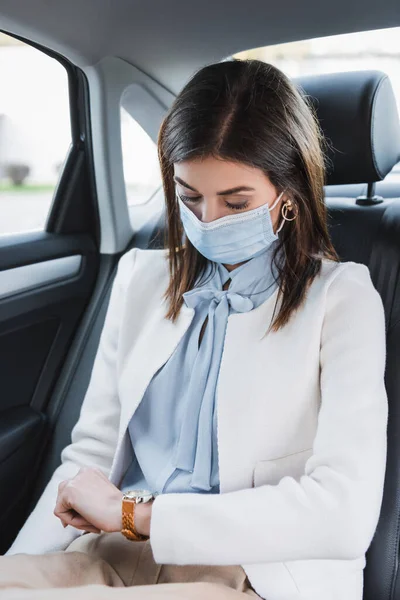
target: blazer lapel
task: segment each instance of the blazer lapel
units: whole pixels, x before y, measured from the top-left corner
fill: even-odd
[[[124,364],[120,379],[120,398],[130,398],[131,402],[121,405],[120,438],[123,436],[133,415],[138,407],[153,376],[167,361],[172,354],[191,323],[194,315],[195,310],[183,304],[178,318],[175,324],[165,318],[165,304],[156,308],[149,323],[142,330],[140,337],[132,348]]]

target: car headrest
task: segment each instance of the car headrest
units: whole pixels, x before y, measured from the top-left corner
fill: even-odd
[[[337,185],[363,183],[372,183],[383,179],[400,159],[400,125],[395,96],[388,75],[379,71],[371,70],[317,75],[295,78],[294,81],[311,101],[315,108],[321,127],[328,142],[328,154],[327,185]]]

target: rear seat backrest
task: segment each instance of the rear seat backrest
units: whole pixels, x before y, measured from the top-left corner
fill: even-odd
[[[327,185],[340,185],[375,182],[383,179],[400,159],[399,144],[400,127],[396,101],[388,75],[380,71],[371,70],[308,76],[294,79],[294,81],[311,101],[316,111],[322,130],[331,148],[328,154],[331,166],[327,173]]]
[[[323,130],[331,146],[329,156],[331,163],[327,183],[333,185],[369,183],[371,199],[344,198],[327,198],[330,235],[341,260],[363,263],[369,267],[372,280],[383,300],[387,331],[387,358],[385,380],[389,403],[388,442],[387,465],[384,494],[379,523],[367,555],[364,582],[364,600],[400,600],[400,580],[398,573],[400,514],[400,276],[400,199],[385,200],[373,197],[372,184],[383,179],[400,159],[400,127],[395,97],[388,77],[379,71],[341,73],[297,79],[296,81],[313,101]]]

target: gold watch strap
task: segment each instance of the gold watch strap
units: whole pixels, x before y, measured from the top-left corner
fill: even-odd
[[[134,541],[141,541],[148,540],[150,536],[143,535],[137,532],[135,526],[134,517],[135,505],[136,503],[134,499],[126,499],[122,498],[122,528],[121,533],[128,539]]]

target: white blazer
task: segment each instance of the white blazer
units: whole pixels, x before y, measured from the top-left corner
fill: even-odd
[[[305,302],[282,330],[262,336],[270,323],[278,290],[255,310],[229,316],[217,391],[220,494],[171,493],[158,496],[153,505],[150,536],[155,562],[173,564],[242,565],[257,593],[266,600],[362,600],[364,557],[374,534],[381,509],[386,461],[387,396],[384,384],[386,353],[384,309],[366,266],[355,262],[336,263],[324,258],[322,271],[309,288]],[[63,549],[82,532],[70,526],[64,529],[53,513],[59,482],[76,474],[82,465],[98,466],[118,486],[132,458],[127,427],[153,375],[169,358],[190,324],[195,310],[184,305],[175,324],[164,318],[166,305],[162,298],[169,276],[166,251],[132,249],[120,259],[101,338],[80,417],[73,430],[71,443],[61,452],[62,464],[57,468],[40,499],[7,554],[48,552]]]

